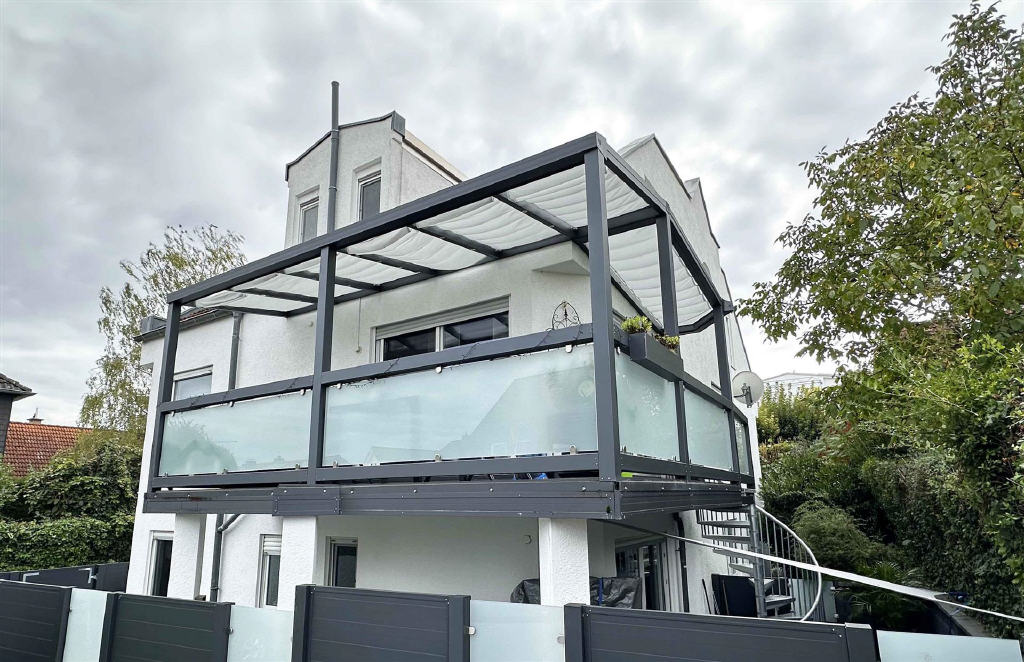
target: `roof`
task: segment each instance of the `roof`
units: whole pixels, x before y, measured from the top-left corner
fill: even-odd
[[[16,400],[33,395],[35,394],[30,388],[13,379],[6,376],[0,373],[0,394],[14,395],[13,399]]]
[[[3,454],[3,462],[12,468],[15,476],[23,476],[33,468],[41,468],[47,465],[55,455],[74,446],[80,434],[90,429],[85,428],[34,423],[10,422]]]
[[[179,324],[179,328],[184,329],[231,316],[232,312],[223,310],[198,308],[182,313]],[[134,339],[138,342],[145,342],[164,336],[166,322],[163,318],[153,317],[148,328],[144,327]]]
[[[405,135],[405,121],[403,117],[395,111],[392,111],[380,116],[338,125],[338,131],[349,128],[383,121],[389,119],[391,120],[393,130],[401,134]],[[324,135],[304,151],[297,157],[285,165],[285,181],[288,181],[291,167],[296,164],[315,149],[322,143],[330,137],[332,131],[327,131]]]

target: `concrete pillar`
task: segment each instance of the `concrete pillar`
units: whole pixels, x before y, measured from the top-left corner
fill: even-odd
[[[282,522],[281,559],[278,608],[290,611],[294,611],[295,587],[304,584],[323,584],[323,551],[319,533],[317,516],[294,517],[284,517]]]
[[[170,573],[168,585],[168,597],[187,599],[195,599],[200,593],[206,532],[206,514],[176,514],[174,520],[174,529]]]
[[[542,605],[563,606],[568,603],[590,604],[589,559],[587,521],[580,519],[559,519],[539,518],[538,523],[538,542],[541,600]]]

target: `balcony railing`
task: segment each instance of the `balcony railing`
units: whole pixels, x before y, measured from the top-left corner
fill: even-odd
[[[508,339],[485,341],[444,351],[329,372],[325,375],[326,399],[323,422],[323,452],[314,464],[313,481],[388,477],[415,478],[427,475],[525,474],[594,471],[599,467],[594,348],[589,324]],[[157,485],[166,487],[248,483],[308,482],[311,452],[311,377],[165,403]],[[683,476],[700,476],[749,481],[750,462],[745,419],[735,407],[725,407],[722,397],[685,374],[681,358],[640,338],[635,341],[618,334],[614,355],[620,470]]]
[[[753,483],[746,421],[732,396],[725,319],[733,310],[694,251],[666,202],[596,133],[317,237],[169,296],[149,488],[269,485],[451,476],[508,475],[595,477],[616,482],[628,473]],[[591,324],[485,342],[379,363],[331,369],[336,305],[559,244],[572,242],[587,256]],[[315,313],[313,371],[309,376],[171,402],[182,307],[187,305],[288,318]],[[613,292],[652,320],[656,330],[672,335],[698,333],[713,326],[719,388],[710,388],[686,372],[681,358],[647,337],[624,337],[613,324]]]

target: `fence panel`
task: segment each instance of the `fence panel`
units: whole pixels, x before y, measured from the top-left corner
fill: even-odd
[[[30,584],[0,580],[0,658],[7,662],[38,662],[47,660],[60,662],[63,656],[72,588]]]
[[[96,566],[87,566],[67,567],[27,571],[23,572],[22,581],[29,583],[79,588],[93,588]]]
[[[293,662],[339,662],[353,660],[364,662],[465,662],[469,660],[469,596],[437,595],[303,585],[296,588],[296,601],[293,625]]]
[[[568,605],[565,609],[565,630],[566,662],[619,662],[626,659],[656,659],[663,662],[697,660],[704,662],[792,662],[802,660],[828,660],[832,662],[875,662],[875,642],[870,627],[721,616],[712,616]]]
[[[104,662],[224,662],[227,656],[231,604],[113,593],[109,595],[99,660]]]

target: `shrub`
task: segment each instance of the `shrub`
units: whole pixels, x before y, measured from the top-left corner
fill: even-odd
[[[49,520],[24,522],[0,520],[0,571],[28,570],[94,564],[128,560],[130,553],[134,515],[123,513],[103,520],[89,517],[71,517]]]
[[[820,564],[841,570],[856,571],[861,567],[875,562],[882,554],[882,545],[872,541],[861,531],[853,517],[843,509],[834,507],[819,501],[808,501],[796,509],[793,524],[794,530],[811,548]]]

